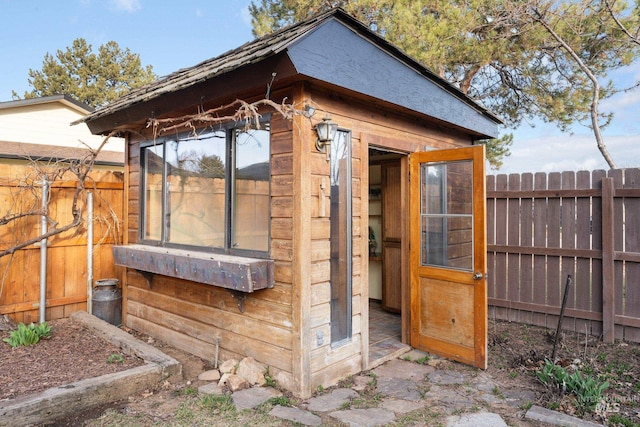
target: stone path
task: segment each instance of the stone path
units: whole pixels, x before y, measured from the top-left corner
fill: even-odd
[[[270,411],[269,415],[307,426],[321,426],[327,416],[351,427],[363,427],[384,426],[416,413],[432,413],[443,414],[431,423],[418,416],[415,426],[444,425],[448,427],[485,427],[569,425],[566,419],[554,418],[553,412],[544,414],[545,418],[534,408],[535,417],[527,419],[522,408],[530,406],[535,400],[535,394],[530,392],[502,390],[483,372],[475,370],[456,371],[446,369],[450,362],[442,363],[442,367],[435,362],[433,366],[417,364],[413,361],[423,358],[426,354],[414,350],[400,359],[391,360],[365,375],[355,376],[351,388],[337,388],[300,403],[296,407],[276,406]],[[233,393],[232,399],[238,410],[254,409],[271,398],[282,395],[272,388],[255,387]],[[378,405],[364,409],[358,407],[358,402],[373,397]],[[200,393],[218,393],[220,389],[203,386]]]

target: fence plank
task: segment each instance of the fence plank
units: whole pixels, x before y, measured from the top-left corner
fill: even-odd
[[[622,198],[613,198],[613,245],[614,251],[622,251],[624,243],[624,207]],[[623,282],[624,262],[614,260],[613,269],[614,273],[615,299],[615,313],[623,313],[624,308],[623,289]],[[623,188],[623,171],[619,169],[608,171],[608,176],[613,179],[614,193],[618,189]],[[624,327],[617,325],[615,327],[615,339],[623,339],[624,335]],[[603,234],[603,239],[606,237]]]
[[[507,244],[512,245],[519,246],[520,242],[519,238],[520,230],[520,213],[519,198],[511,198],[507,200]],[[507,297],[511,300],[519,301],[519,255],[517,252],[507,253]],[[509,190],[520,191],[520,174],[510,174],[508,177],[508,186]],[[511,310],[509,314],[509,320],[514,321],[519,321],[518,314],[515,310]]]
[[[593,310],[592,302],[593,288],[593,284],[591,270],[591,258],[578,257],[576,261],[576,267],[574,281],[576,291],[575,308],[589,311]],[[576,200],[576,249],[591,249],[591,211],[592,197],[578,197]],[[591,174],[587,171],[579,171],[576,175],[576,189],[583,190],[591,189]],[[590,334],[592,330],[592,322],[588,320],[576,319],[575,324],[576,331]]]
[[[623,285],[625,298],[624,305],[624,312],[618,313],[625,316],[630,317],[640,318],[640,263],[631,261],[624,261],[624,281]],[[624,252],[640,254],[640,198],[624,197],[625,218],[624,241]],[[625,173],[624,189],[633,189],[640,188],[640,169],[626,169]],[[640,329],[632,327],[624,327],[624,339],[636,342],[640,341]]]
[[[519,301],[527,303],[533,302],[533,255],[527,254],[520,254],[519,295]],[[520,199],[520,247],[529,247],[533,246],[533,200],[530,196]],[[532,192],[534,187],[533,174],[529,173],[522,174],[521,185],[521,190]],[[533,312],[521,310],[519,321],[528,324],[533,322]]]
[[[560,257],[556,256],[547,256],[547,297],[546,304],[555,307],[560,307],[562,298],[561,290]],[[550,247],[560,247],[561,239],[561,199],[553,198],[548,199],[548,217],[549,221],[547,229],[547,245]],[[561,183],[562,177],[560,173],[554,172],[549,174],[548,179],[548,189],[552,190],[561,188]],[[554,316],[548,315],[546,321],[547,327],[554,328],[557,324],[558,316]]]
[[[495,244],[495,199],[487,196],[487,245]],[[487,276],[488,274],[487,282],[487,289],[488,297],[490,298],[495,296],[495,289],[497,277],[495,273],[495,252],[489,250],[487,254]],[[495,176],[491,175],[487,175],[486,180],[486,190],[488,194],[491,191],[495,190]],[[491,314],[495,315],[493,308]]]
[[[592,309],[595,311],[601,311],[603,306],[603,284],[602,249],[602,180],[607,177],[605,170],[596,170],[592,172],[592,187],[599,189],[601,196],[592,197],[591,208],[591,226],[592,230],[591,235],[591,245],[593,250],[600,251],[600,258],[593,257],[591,261],[592,273],[591,277],[592,283]],[[592,334],[599,335],[603,333],[603,327],[602,322],[592,322]]]
[[[547,242],[546,238],[547,234],[548,212],[547,207],[548,203],[548,199],[535,197],[534,202],[534,217],[533,221],[534,225],[534,246],[539,247],[547,247]],[[534,303],[544,305],[546,304],[546,256],[540,255],[534,255],[534,271],[533,275],[535,286],[533,290],[533,299]],[[546,190],[547,184],[547,176],[543,173],[536,173],[534,177],[534,184],[535,190]],[[546,326],[546,315],[543,313],[533,313],[532,320],[534,325],[542,326]]]
[[[495,224],[495,244],[507,244],[507,199],[499,199],[495,201],[495,215],[496,219]],[[507,257],[505,253],[496,253],[495,258],[495,275],[505,279],[496,281],[495,288],[495,298],[507,299]],[[498,175],[496,178],[496,190],[502,191],[507,189],[508,185],[507,175]],[[496,311],[496,316],[501,319],[508,319],[508,310],[503,308],[498,308]]]
[[[564,249],[575,249],[576,227],[575,219],[576,213],[576,198],[571,196],[561,198],[561,247]],[[569,293],[567,297],[567,308],[575,308],[575,304],[577,289],[575,281],[575,263],[576,261],[574,256],[563,256],[560,260],[560,289],[561,295],[564,295],[564,289],[566,285],[568,274],[573,278],[573,284],[569,288]],[[561,172],[562,190],[575,190],[575,172],[571,171]],[[575,319],[567,317],[562,324],[563,329],[574,331],[576,326]]]

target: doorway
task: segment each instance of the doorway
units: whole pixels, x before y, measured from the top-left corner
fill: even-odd
[[[403,288],[406,283],[406,260],[402,250],[403,242],[406,238],[403,228],[407,224],[403,220],[406,206],[403,200],[403,160],[406,156],[396,153],[370,148],[369,153],[369,368],[373,368],[409,350],[409,346],[403,338],[403,317],[409,315],[409,310],[403,306]]]

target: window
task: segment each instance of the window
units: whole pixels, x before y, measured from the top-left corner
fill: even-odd
[[[446,267],[469,271],[473,270],[473,180],[468,178],[472,176],[473,168],[473,161],[460,161],[444,163],[427,163],[421,165],[421,264],[427,266]]]
[[[142,145],[141,152],[142,182],[142,195],[140,238],[143,243],[163,246],[195,248],[240,255],[264,256],[269,250],[270,162],[270,132],[268,123],[261,123],[260,129],[247,129],[235,127],[201,130],[158,139]]]
[[[331,297],[331,344],[334,345],[351,338],[352,310],[352,208],[351,195],[352,191],[351,154],[351,143],[350,132],[339,130],[329,146],[331,151],[330,162],[331,203],[330,212],[330,247],[331,251],[330,262]]]

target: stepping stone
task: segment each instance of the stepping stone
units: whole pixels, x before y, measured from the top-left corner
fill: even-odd
[[[394,359],[373,370],[378,379],[382,377],[391,378],[407,379],[409,380],[420,381],[424,380],[426,375],[432,373],[435,368],[399,359]]]
[[[354,409],[350,410],[333,412],[328,415],[352,427],[368,427],[383,426],[396,420],[394,412],[381,408],[370,408],[368,409]]]
[[[254,388],[246,389],[235,392],[231,396],[232,400],[237,410],[240,411],[254,408],[269,400],[270,398],[282,396],[282,393],[272,388],[266,387],[256,387]]]
[[[506,389],[508,390],[501,391],[505,398],[507,404],[512,407],[519,407],[523,404],[535,402],[536,400],[536,393],[530,390],[510,390]]]
[[[420,391],[419,386],[416,382],[409,379],[389,378],[377,378],[376,391],[386,397],[390,397],[400,399],[416,402],[422,398]]]
[[[216,383],[209,383],[202,386],[198,387],[198,393],[203,394],[217,395],[221,395],[224,394],[224,391],[222,387],[221,387]]]
[[[508,427],[502,418],[498,414],[486,412],[478,412],[474,413],[452,416],[447,417],[445,424],[448,427]]]
[[[443,387],[433,387],[430,391],[425,394],[425,398],[437,403],[440,406],[449,414],[456,412],[465,411],[473,407],[478,406],[477,402],[473,399],[456,392]]]
[[[481,373],[473,382],[473,387],[483,392],[488,393],[492,393],[497,384],[492,380],[486,376]]]
[[[525,413],[525,419],[547,423],[552,425],[568,427],[601,427],[601,424],[597,424],[592,422],[583,420],[566,414],[544,408],[534,405]]]
[[[417,402],[399,399],[385,399],[381,404],[382,408],[389,410],[397,414],[404,414],[418,410],[424,408],[427,404],[425,401]]]
[[[297,423],[308,426],[318,426],[322,425],[322,419],[318,416],[310,412],[306,411],[293,407],[287,407],[276,405],[269,413],[269,415],[282,419],[288,420]]]
[[[220,372],[216,369],[212,370],[210,370],[203,372],[199,374],[198,379],[200,381],[205,381],[210,382],[215,381],[219,381],[221,377]]]
[[[371,376],[360,375],[353,378],[353,384],[351,387],[352,390],[359,391],[364,391],[370,383],[374,380]]]
[[[429,381],[435,383],[443,385],[450,385],[463,384],[469,380],[469,376],[468,376],[456,371],[450,371],[436,370],[428,374]]]
[[[326,412],[333,411],[342,407],[345,403],[350,401],[351,399],[359,396],[358,393],[353,390],[344,388],[338,388],[329,393],[313,398],[308,401],[307,409],[316,412]]]
[[[502,402],[506,401],[505,400],[493,394],[487,393],[483,393],[480,395],[480,399],[486,403],[490,405],[496,404]]]

